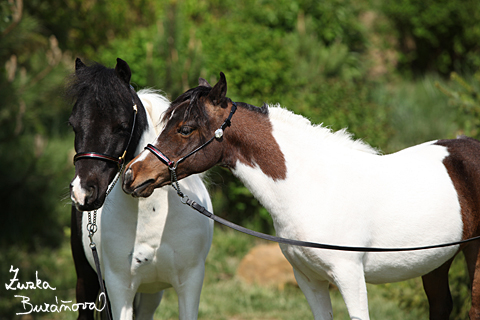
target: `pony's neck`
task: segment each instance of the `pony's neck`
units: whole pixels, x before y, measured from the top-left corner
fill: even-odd
[[[143,89],[138,92],[138,95],[143,105],[145,112],[145,120],[147,124],[142,134],[138,144],[136,148],[135,156],[144,150],[144,148],[149,142],[154,141],[160,130],[161,129],[160,122],[162,114],[166,111],[170,103],[168,99],[159,94],[155,91],[147,89]]]
[[[258,167],[265,175],[274,180],[281,180],[286,178],[286,169],[285,158],[278,144],[272,134],[272,126],[267,114],[249,110],[243,107],[239,107],[232,119],[232,126],[225,131],[225,137],[228,141],[227,149],[222,163],[234,171],[238,163],[254,168]]]
[[[241,180],[252,193],[275,218],[276,213],[285,211],[275,209],[288,206],[288,199],[314,180],[316,185],[328,187],[327,183],[328,179],[335,179],[336,175],[341,174],[346,167],[354,167],[377,154],[376,150],[361,141],[355,140],[344,130],[333,132],[328,128],[312,125],[308,119],[278,107],[269,108],[269,115],[261,115],[254,112],[239,108],[239,117],[232,119],[232,129],[228,136],[229,148],[226,152],[232,158],[229,165],[234,175]],[[226,137],[230,127],[225,132]]]

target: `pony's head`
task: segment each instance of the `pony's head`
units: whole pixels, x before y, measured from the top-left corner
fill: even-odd
[[[124,175],[124,182],[123,187],[124,191],[135,196],[149,197],[156,188],[169,184],[171,180],[169,161],[172,166],[175,162],[177,178],[181,179],[193,174],[202,172],[222,162],[228,154],[227,145],[221,143],[223,136],[213,140],[216,129],[220,128],[231,111],[234,104],[230,99],[226,97],[227,85],[225,75],[220,72],[220,79],[216,85],[212,87],[206,80],[200,78],[198,87],[188,90],[174,101],[166,112],[163,119],[165,127],[152,145],[169,158],[164,162],[159,161],[158,156],[146,149],[127,165]],[[191,154],[191,152],[209,141],[212,142]]]
[[[131,73],[128,63],[118,58],[115,69],[111,69],[97,63],[90,66],[85,65],[78,57],[75,63],[75,72],[72,76],[66,93],[74,103],[69,122],[75,133],[75,140],[74,144],[76,153],[74,160],[75,168],[75,176],[70,186],[72,200],[78,209],[82,211],[89,211],[97,209],[104,203],[108,186],[113,180],[122,162],[133,158],[136,147],[145,128],[144,109],[138,97],[130,84]]]

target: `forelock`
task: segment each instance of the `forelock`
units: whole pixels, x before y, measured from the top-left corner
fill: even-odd
[[[199,125],[205,126],[208,125],[208,119],[209,115],[206,111],[204,103],[202,103],[201,98],[206,97],[211,90],[211,88],[201,86],[194,88],[187,91],[181,95],[171,103],[163,118],[164,121],[168,121],[172,116],[174,114],[182,115],[182,121],[187,121],[192,119],[196,119],[199,123]]]
[[[98,63],[93,63],[92,65],[81,68],[68,78],[66,90],[66,97],[72,102],[76,102],[82,99],[87,99],[94,100],[96,105],[103,107],[114,106],[117,104],[124,104],[131,100],[131,96],[127,85],[120,80],[113,69],[108,68]]]

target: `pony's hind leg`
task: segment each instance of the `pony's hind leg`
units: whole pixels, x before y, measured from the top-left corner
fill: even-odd
[[[304,294],[310,307],[313,314],[315,320],[333,320],[333,314],[330,296],[329,293],[329,281],[317,281],[308,279],[300,272],[294,268],[294,274],[297,282],[300,288]]]
[[[472,299],[472,303],[471,308],[469,312],[469,316],[470,320],[480,320],[480,256],[479,254],[480,244],[477,240],[467,245],[463,250],[465,257],[469,274],[471,287]]]
[[[153,320],[155,312],[161,300],[163,295],[163,290],[155,293],[150,294],[144,293],[138,293],[135,295],[134,306],[134,310],[135,320]]]
[[[453,258],[452,258],[438,268],[423,276],[422,275],[423,286],[429,302],[429,320],[448,320],[453,307],[453,303],[451,293],[449,287],[448,274]]]

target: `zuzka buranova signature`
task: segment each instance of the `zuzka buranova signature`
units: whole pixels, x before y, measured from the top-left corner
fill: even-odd
[[[16,313],[16,315],[24,315],[34,313],[45,312],[58,313],[68,311],[76,312],[80,309],[87,309],[101,311],[106,307],[106,298],[103,292],[98,296],[98,301],[102,308],[97,308],[95,302],[75,303],[72,304],[72,301],[68,301],[58,300],[57,296],[55,296],[55,303],[51,304],[47,303],[36,305],[30,302],[30,298],[22,295],[14,295],[14,297],[23,299],[20,302],[22,305],[24,312]],[[35,281],[28,281],[21,284],[18,278],[19,268],[15,268],[11,265],[9,272],[14,273],[13,277],[9,281],[11,282],[5,284],[5,289],[14,291],[19,290],[56,290],[56,287],[53,287],[46,281],[41,280],[38,276],[38,270],[35,274]]]

